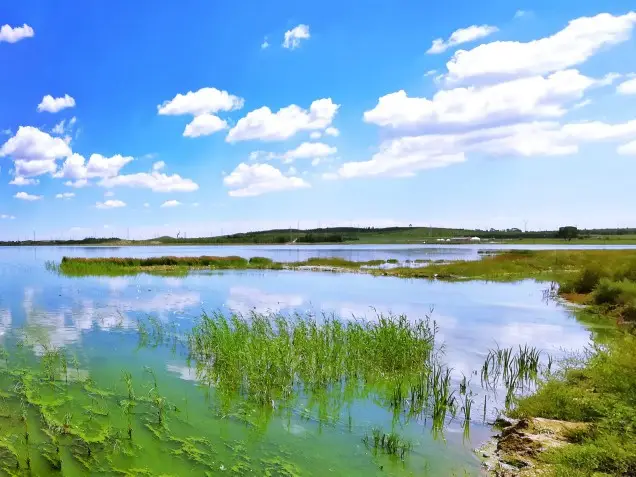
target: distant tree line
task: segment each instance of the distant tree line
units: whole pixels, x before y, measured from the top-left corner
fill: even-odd
[[[104,245],[113,244],[122,240],[119,238],[108,238],[91,237],[78,240],[36,240],[14,241],[0,241],[0,246],[29,246],[52,245]]]

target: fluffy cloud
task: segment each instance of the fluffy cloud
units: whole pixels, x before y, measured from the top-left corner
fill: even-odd
[[[29,160],[54,159],[65,157],[72,153],[69,147],[61,138],[55,138],[44,132],[36,128],[29,126],[20,126],[16,134],[5,143],[0,150],[0,156],[11,156],[16,159]]]
[[[310,138],[316,140],[316,139],[320,139],[322,137],[322,133],[319,131],[314,131],[310,133]]]
[[[26,24],[21,27],[12,27],[8,24],[4,24],[0,29],[0,42],[14,43],[26,38],[34,37],[34,32],[33,28]]]
[[[473,41],[490,35],[498,31],[497,27],[486,25],[473,25],[466,28],[459,29],[452,33],[448,40],[445,41],[441,38],[435,39],[427,53],[432,54],[439,54],[454,46]]]
[[[150,189],[155,192],[190,192],[198,190],[199,186],[190,179],[183,178],[177,174],[169,175],[155,171],[148,173],[140,173],[125,175],[120,175],[103,179],[99,183],[100,186],[110,188],[121,186]]]
[[[552,74],[546,77],[536,76],[509,81],[489,86],[457,88],[437,92],[431,99],[408,96],[403,90],[381,97],[376,107],[364,113],[364,121],[386,127],[412,129],[440,129],[440,126],[467,126],[472,128],[480,126],[515,122],[537,118],[549,118],[560,117],[566,113],[565,105],[581,99],[585,91],[598,84],[605,84],[606,80],[595,80],[581,74],[576,70],[564,70]]]
[[[281,154],[259,150],[251,152],[248,157],[252,161],[264,161],[276,159],[280,159],[287,164],[291,163],[297,159],[307,159],[324,158],[333,155],[337,152],[337,148],[318,142],[304,142],[296,148]]]
[[[636,78],[634,78],[621,83],[617,88],[617,92],[621,94],[629,95],[636,94]]]
[[[602,48],[628,40],[636,21],[636,11],[618,16],[604,13],[591,17],[583,17],[570,21],[565,28],[551,36],[528,42],[500,41],[480,45],[470,50],[458,50],[447,64],[448,73],[447,79],[452,82],[474,79],[513,78],[524,76],[541,75],[565,69],[582,63]]]
[[[0,219],[13,220],[16,218],[15,216],[6,214],[1,214],[0,217]]]
[[[55,198],[58,199],[69,199],[75,197],[75,193],[69,192],[64,192],[66,193],[62,193],[56,194]]]
[[[86,164],[85,158],[78,154],[74,153],[66,159],[61,169],[54,174],[54,177],[76,180],[83,180],[93,178],[107,178],[116,176],[123,167],[130,162],[133,161],[133,157],[126,157],[118,155],[109,158],[98,154],[92,154]]]
[[[76,104],[74,98],[65,93],[64,97],[54,98],[53,96],[49,95],[44,96],[37,108],[37,112],[45,112],[56,113],[64,109],[74,107]]]
[[[266,141],[275,141],[288,139],[300,131],[305,130],[311,131],[316,130],[324,130],[330,126],[340,106],[334,103],[330,98],[315,100],[310,106],[309,110],[305,110],[294,104],[281,109],[274,114],[268,107],[263,107],[248,113],[245,117],[240,119],[235,126],[229,131],[226,141],[231,142],[256,139]]]
[[[241,197],[256,196],[271,192],[310,187],[310,185],[302,179],[297,177],[287,177],[279,170],[268,164],[257,164],[249,165],[241,162],[233,172],[225,177],[223,181],[226,186],[231,189],[228,194],[234,197]]]
[[[261,49],[265,49],[269,48],[270,45],[268,41],[267,37],[265,37],[263,43],[261,45]]]
[[[56,159],[66,157],[71,154],[71,149],[63,139],[54,137],[36,128],[29,126],[20,126],[16,134],[4,143],[0,150],[0,157],[11,156],[15,164],[15,175],[18,177],[32,177],[48,173],[54,173],[57,167],[55,163]]]
[[[152,169],[154,171],[159,171],[164,169],[166,165],[164,161],[158,161],[153,164]]]
[[[185,128],[183,135],[187,137],[197,137],[212,134],[228,127],[227,123],[214,114],[223,111],[229,111],[243,108],[244,99],[224,91],[209,87],[204,87],[195,92],[190,91],[184,95],[179,93],[172,99],[157,106],[159,115],[179,115],[190,114],[196,117]]]
[[[65,184],[66,186],[76,188],[83,188],[88,186],[89,184],[88,180],[84,179],[78,179],[80,180],[72,181],[66,181]]]
[[[329,127],[325,129],[325,134],[330,136],[337,137],[340,135],[340,131],[337,128],[333,127]]]
[[[209,135],[227,128],[228,126],[227,122],[216,116],[211,114],[205,113],[194,118],[190,123],[186,125],[183,136],[188,137],[196,137]]]
[[[157,106],[158,114],[163,115],[179,115],[190,114],[196,116],[208,113],[216,113],[222,111],[229,111],[239,109],[243,106],[244,100],[225,91],[209,87],[204,87],[195,92],[191,91],[185,94],[178,94],[171,100],[165,102]]]
[[[36,201],[42,199],[42,195],[32,195],[25,192],[19,192],[14,195],[14,198],[27,201]]]
[[[103,202],[97,202],[96,204],[96,208],[100,209],[104,209],[121,208],[126,206],[126,203],[120,200],[107,200]]]
[[[618,147],[617,152],[622,155],[635,155],[636,157],[636,140],[635,140],[623,145],[622,145]]]
[[[334,154],[338,151],[336,147],[332,147],[326,144],[317,142],[305,142],[296,148],[285,153],[282,157],[284,163],[290,163],[297,159],[304,159],[323,158]]]
[[[433,146],[425,139],[417,137],[405,137],[385,143],[375,155],[368,161],[344,163],[337,172],[337,176],[328,175],[324,178],[333,178],[337,177],[348,178],[366,176],[381,176],[404,177],[412,176],[419,170],[443,167],[466,161],[463,152],[451,153],[446,153],[443,148],[437,148]]]
[[[524,123],[476,130],[453,134],[432,134],[420,136],[404,137],[387,141],[381,145],[380,150],[368,161],[344,163],[335,174],[328,174],[326,178],[348,178],[366,176],[383,176],[406,177],[411,176],[419,170],[446,166],[464,161],[468,153],[485,154],[491,156],[518,156],[522,157],[545,156],[557,156],[578,153],[580,144],[605,141],[617,141],[636,137],[636,120],[624,123],[610,124],[597,121],[592,121],[564,124],[549,121]]]
[[[165,208],[176,207],[181,205],[181,202],[180,202],[176,200],[169,200],[162,203],[160,207]]]
[[[22,186],[35,185],[39,184],[39,180],[35,179],[29,179],[19,176],[13,179],[13,180],[8,183],[11,185]]]
[[[301,40],[305,40],[310,38],[309,26],[304,24],[300,24],[292,29],[285,32],[284,36],[284,40],[282,46],[288,49],[294,49],[300,46]]]

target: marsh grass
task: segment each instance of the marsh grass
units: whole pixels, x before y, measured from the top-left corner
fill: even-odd
[[[456,414],[457,406],[449,369],[438,363],[435,344],[436,325],[427,318],[411,321],[402,315],[379,315],[372,321],[343,321],[330,316],[317,317],[301,315],[292,316],[252,314],[246,315],[204,314],[188,336],[189,358],[194,365],[199,381],[213,387],[219,396],[238,396],[257,405],[274,408],[289,406],[303,396],[318,406],[319,414],[339,416],[345,406],[354,399],[372,397],[392,411],[395,420],[431,418],[435,432],[441,432],[448,417]]]
[[[397,259],[362,261],[358,262],[336,257],[314,257],[302,262],[281,263],[262,257],[254,257],[248,260],[237,256],[223,257],[156,257],[143,259],[133,258],[80,258],[64,257],[61,264],[47,263],[47,269],[70,276],[109,275],[132,275],[140,273],[173,274],[186,275],[189,270],[204,269],[216,270],[233,269],[298,269],[321,270],[328,268],[342,271],[359,272],[375,275],[444,280],[463,280],[474,279],[494,281],[516,281],[526,279],[533,279],[559,282],[563,290],[570,289],[590,290],[604,276],[606,270],[614,270],[614,280],[621,280],[636,276],[636,250],[549,250],[539,251],[515,250],[482,255],[481,260],[459,261],[435,261],[416,259],[416,263],[428,262],[426,266],[397,266],[393,268],[378,268],[385,263],[395,264]],[[584,272],[586,277],[577,277]]]
[[[517,395],[531,388],[536,384],[540,376],[541,368],[540,362],[541,352],[537,348],[520,345],[516,351],[515,348],[502,348],[498,346],[494,349],[489,350],[481,370],[481,383],[483,388],[495,392],[500,385],[506,390],[505,404],[507,411],[511,408]]]
[[[376,451],[380,451],[390,455],[398,457],[403,460],[406,454],[413,448],[413,444],[409,441],[403,438],[398,434],[394,432],[385,433],[379,428],[373,428],[370,435],[365,435],[363,441],[367,447]]]
[[[540,417],[587,423],[587,427],[581,431],[568,436],[573,445],[549,451],[540,458],[553,465],[556,475],[633,475],[636,471],[636,393],[636,337],[625,331],[606,345],[595,347],[587,354],[564,364],[561,369],[542,381],[534,394],[521,398],[511,412],[512,417]]]
[[[46,269],[52,272],[69,276],[106,276],[133,275],[141,273],[147,273],[165,275],[185,275],[191,270],[228,270],[232,269],[241,270],[275,270],[305,268],[310,269],[318,269],[329,268],[355,271],[370,267],[377,267],[386,263],[399,263],[396,259],[385,260],[351,261],[336,257],[313,257],[304,261],[285,263],[277,262],[265,257],[253,257],[248,260],[239,256],[217,257],[211,256],[189,257],[181,257],[165,256],[146,258],[121,258],[115,257],[105,258],[64,257],[59,265],[48,260],[45,265]]]

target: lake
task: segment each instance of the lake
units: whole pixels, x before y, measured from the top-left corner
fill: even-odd
[[[66,417],[90,427],[108,421],[125,428],[125,416],[117,407],[126,391],[121,376],[129,371],[139,393],[160,390],[165,399],[179,409],[160,432],[140,410],[134,423],[135,446],[109,449],[108,458],[100,460],[88,450],[62,449],[63,475],[86,475],[86,469],[101,469],[106,475],[138,469],[171,475],[305,475],[477,475],[481,466],[472,449],[492,435],[483,415],[488,421],[503,404],[501,393],[486,392],[478,386],[480,369],[489,348],[525,345],[535,346],[557,358],[568,351],[582,350],[590,341],[590,332],[566,307],[545,298],[546,283],[524,281],[516,283],[446,282],[302,271],[251,271],[197,272],[184,277],[153,276],[68,278],[45,270],[45,260],[59,261],[62,256],[117,256],[216,255],[265,256],[281,261],[303,260],[313,256],[338,256],[352,260],[437,258],[444,259],[477,259],[483,246],[438,246],[152,247],[72,247],[0,248],[0,342],[20,358],[23,367],[33,366],[52,349],[66,348],[79,364],[66,376],[89,377],[88,397],[54,388],[38,389],[35,401],[65,397]],[[200,386],[182,343],[141,345],[137,321],[152,316],[179,335],[189,331],[203,311],[211,313],[217,310],[229,312],[336,315],[344,319],[375,320],[378,313],[406,314],[411,320],[428,316],[438,325],[437,342],[444,345],[441,357],[457,385],[464,375],[471,378],[476,400],[469,436],[464,435],[460,421],[448,419],[442,436],[434,436],[428,419],[408,419],[395,415],[372,394],[342,401],[302,396],[291,405],[264,411],[240,400],[220,405],[213,388]],[[25,411],[31,425],[26,445],[34,473],[51,475],[48,438],[32,408]],[[402,459],[369,450],[362,440],[375,427],[394,430],[412,443],[413,449]],[[21,440],[0,441],[0,458],[4,443],[20,450]],[[5,375],[1,391],[9,391]]]

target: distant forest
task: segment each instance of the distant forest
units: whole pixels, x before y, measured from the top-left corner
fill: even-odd
[[[636,228],[578,229],[572,226],[565,226],[558,230],[534,231],[525,232],[517,228],[502,230],[459,229],[428,227],[398,227],[378,228],[342,227],[314,229],[310,230],[284,229],[261,231],[211,237],[201,237],[179,238],[164,236],[147,240],[127,240],[115,237],[105,238],[90,237],[79,240],[48,240],[0,241],[0,246],[33,245],[109,245],[116,246],[130,244],[140,245],[201,244],[281,244],[294,243],[303,244],[365,242],[405,243],[456,237],[479,237],[483,240],[550,239],[563,239],[567,240],[593,238],[628,236],[636,236]]]

